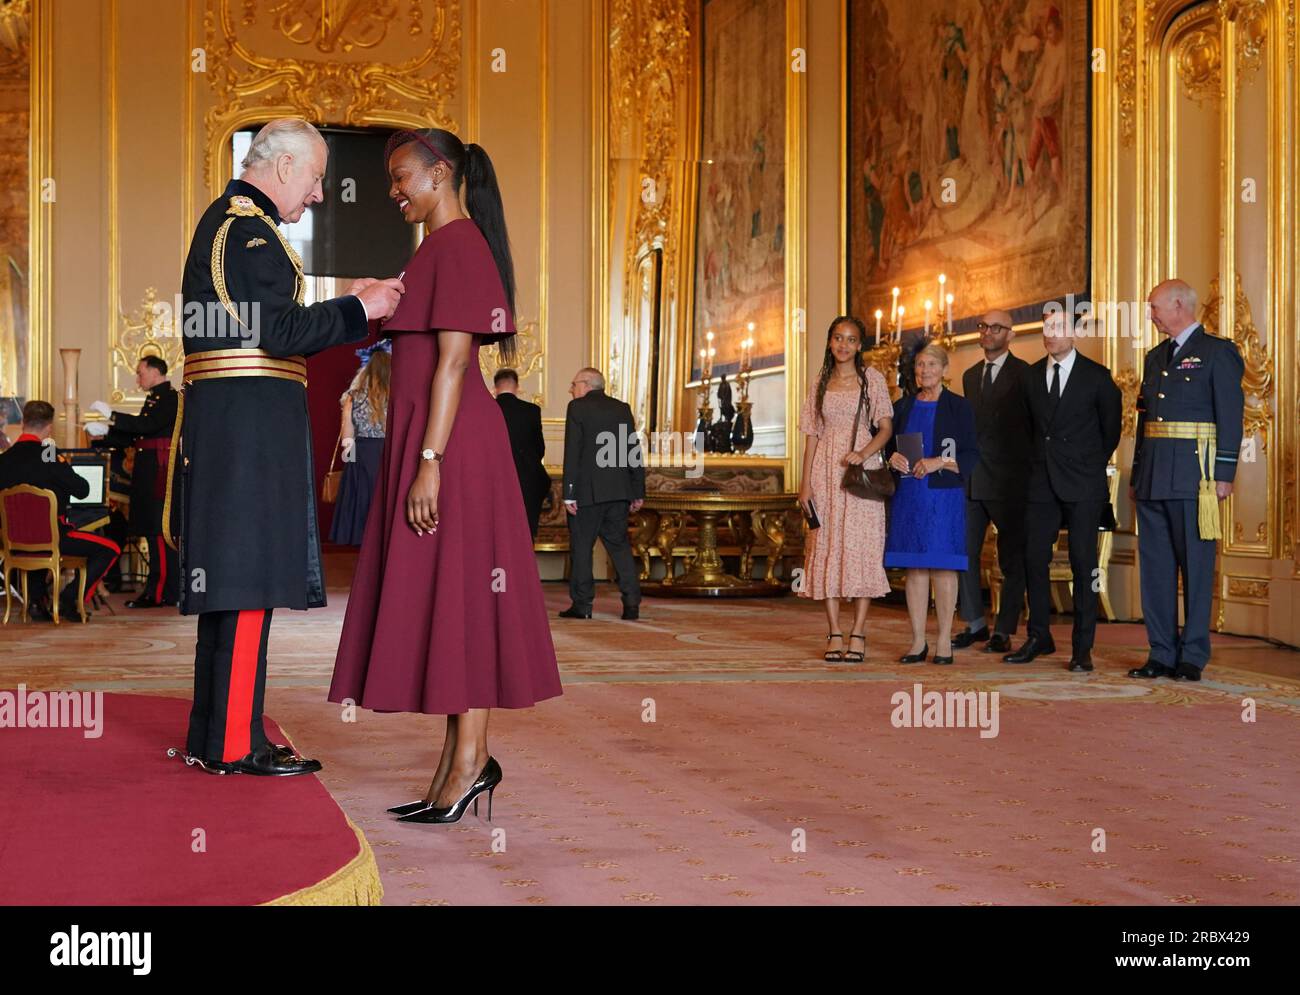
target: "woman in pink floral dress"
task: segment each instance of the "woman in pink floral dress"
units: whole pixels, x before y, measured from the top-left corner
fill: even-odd
[[[808,532],[801,596],[824,601],[828,624],[826,661],[861,663],[865,657],[865,627],[870,598],[884,596],[890,590],[883,564],[886,530],[885,503],[851,495],[841,487],[846,465],[866,463],[869,468],[882,466],[881,452],[892,433],[892,403],[882,374],[863,363],[864,327],[859,319],[841,315],[830,324],[822,370],[811,386],[800,413],[800,429],[806,439],[799,501],[805,511],[813,513],[821,526]],[[854,621],[846,646],[839,622],[840,599],[854,599]],[[863,392],[865,396],[855,449],[851,449],[854,421]]]

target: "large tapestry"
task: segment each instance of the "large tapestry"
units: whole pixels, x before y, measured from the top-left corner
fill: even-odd
[[[889,314],[890,288],[898,286],[909,316],[921,317],[923,299],[937,297],[936,274],[947,273],[960,325],[991,308],[1030,309],[1068,293],[1086,294],[1088,283],[1089,4],[1084,0],[850,0],[848,88],[849,309],[866,319],[878,308]]]
[[[785,100],[787,67],[784,49],[785,0],[705,0],[702,18],[702,134],[695,265],[695,308],[692,357],[693,378],[700,374],[700,355],[708,331],[714,332],[714,374],[735,371],[740,355],[740,342],[753,335],[753,368],[780,365],[784,360],[784,315]]]

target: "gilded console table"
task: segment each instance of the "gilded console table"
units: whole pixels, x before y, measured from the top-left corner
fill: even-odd
[[[786,514],[798,505],[794,494],[727,493],[708,490],[649,491],[642,509],[634,516],[631,539],[634,553],[642,562],[643,593],[665,596],[758,596],[784,593],[789,587],[775,578],[774,570],[786,544],[785,523]],[[688,516],[694,518],[698,531],[697,547],[682,577],[674,577],[674,548]],[[726,573],[718,549],[718,525],[729,526],[740,548],[740,578]],[[665,563],[665,578],[660,582],[648,582],[650,549],[660,549]],[[762,580],[751,579],[755,542],[767,548],[767,569]]]

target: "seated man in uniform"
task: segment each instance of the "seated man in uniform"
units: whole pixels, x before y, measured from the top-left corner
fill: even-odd
[[[47,401],[31,400],[23,408],[22,433],[9,449],[0,454],[0,490],[24,484],[53,491],[58,503],[61,555],[87,558],[87,579],[85,597],[88,604],[97,585],[119,554],[121,549],[108,538],[74,529],[64,517],[71,497],[85,498],[91,486],[66,463],[53,458],[53,444],[50,440],[55,411]],[[45,605],[48,585],[45,572],[32,572],[27,586],[30,595],[29,616],[36,620],[50,620],[51,616]],[[61,596],[60,615],[76,617],[76,584],[69,584]]]

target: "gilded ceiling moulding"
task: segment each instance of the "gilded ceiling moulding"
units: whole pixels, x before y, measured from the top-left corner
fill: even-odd
[[[347,126],[456,127],[447,116],[460,68],[461,13],[459,0],[413,0],[405,4],[406,20],[399,19],[397,0],[207,0],[203,19],[207,78],[214,100],[205,116],[206,142],[204,181],[211,188],[214,157],[238,126],[278,115],[299,115],[315,123]],[[265,51],[284,48],[288,46],[311,47],[328,58],[314,59]],[[339,56],[373,49],[385,45],[383,61],[346,61]]]

